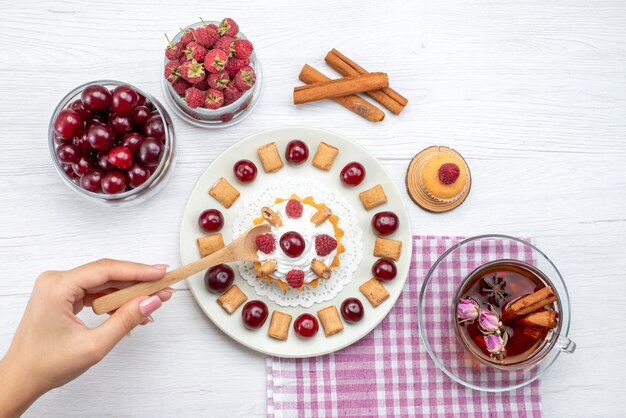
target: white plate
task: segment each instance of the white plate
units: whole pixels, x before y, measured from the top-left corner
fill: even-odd
[[[266,179],[286,178],[300,176],[313,178],[339,190],[345,190],[345,198],[356,209],[359,225],[363,231],[363,258],[351,282],[332,300],[308,308],[296,307],[281,307],[263,297],[257,296],[253,288],[239,276],[236,265],[232,265],[236,275],[235,282],[247,296],[248,300],[261,299],[268,305],[270,316],[266,322],[259,330],[251,331],[244,327],[241,317],[241,307],[230,316],[216,303],[217,296],[208,292],[204,284],[204,271],[187,279],[190,290],[203,311],[220,329],[233,339],[250,348],[266,354],[282,357],[311,357],[336,351],[357,341],[368,333],[385,318],[401,293],[408,274],[412,251],[412,241],[410,221],[403,197],[385,168],[368,152],[358,144],[342,136],[323,130],[308,128],[283,128],[261,132],[248,137],[232,146],[214,160],[200,177],[191,193],[183,215],[180,237],[181,261],[186,264],[199,259],[196,239],[204,234],[197,224],[198,215],[205,209],[216,208],[223,212],[225,224],[221,232],[226,243],[232,240],[232,225],[244,200],[241,196],[229,210],[208,195],[208,190],[220,177],[224,177],[244,195],[256,192]],[[371,267],[376,258],[372,254],[376,237],[370,225],[373,214],[381,210],[391,210],[399,216],[400,229],[389,237],[403,242],[402,254],[397,263],[398,275],[393,281],[383,283],[390,294],[389,298],[374,309],[357,288],[371,277]],[[362,301],[365,311],[364,319],[356,324],[344,323],[344,331],[326,338],[320,323],[320,330],[315,337],[305,340],[298,337],[293,330],[293,319],[305,312],[316,314],[318,310],[331,305],[336,305],[338,310],[343,300],[348,297],[357,297]],[[287,143],[294,138],[306,142],[310,151],[309,160],[302,165],[292,166],[287,164],[276,173],[264,173],[256,151],[261,145],[276,141],[282,157]],[[288,313],[293,317],[288,339],[284,342],[266,336],[271,314],[275,309]],[[311,161],[320,141],[324,141],[339,148],[340,152],[329,172],[313,168]],[[339,179],[339,172],[350,161],[358,161],[366,167],[365,181],[355,188],[343,186]],[[364,210],[358,196],[359,192],[371,188],[377,184],[382,184],[389,202],[368,212]],[[241,185],[234,176],[232,167],[235,162],[242,158],[253,160],[259,169],[257,179],[249,185]],[[285,197],[292,193],[287,190],[285,196],[276,197]]]

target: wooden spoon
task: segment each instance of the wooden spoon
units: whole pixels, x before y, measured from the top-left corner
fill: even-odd
[[[96,299],[92,306],[94,311],[97,315],[113,311],[125,303],[137,297],[151,295],[194,274],[220,264],[236,261],[258,261],[255,240],[256,236],[270,231],[269,225],[262,224],[251,228],[227,246],[216,252],[198,260],[168,272],[163,278],[156,281],[142,282],[114,292]]]

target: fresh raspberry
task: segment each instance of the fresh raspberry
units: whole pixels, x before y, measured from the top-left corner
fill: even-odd
[[[232,55],[234,51],[234,38],[229,36],[224,36],[217,41],[214,46],[214,49],[218,49],[222,50],[228,54],[228,55]]]
[[[190,108],[195,108],[199,107],[203,105],[205,100],[204,93],[200,90],[194,87],[190,88],[186,90],[184,101],[185,100]]]
[[[184,96],[187,89],[191,87],[193,85],[181,77],[179,77],[179,78],[172,82],[172,86],[176,93],[180,96]]]
[[[239,59],[234,57],[230,57],[226,65],[225,69],[231,79],[235,79],[234,78],[239,71],[239,70],[249,65],[250,61],[247,59]]]
[[[218,26],[215,24],[211,23],[205,26],[208,28],[211,28],[216,30],[216,31],[218,30]]]
[[[255,239],[256,245],[258,250],[266,254],[270,254],[275,250],[276,246],[276,240],[274,236],[270,233],[265,233],[267,234],[262,234],[258,235]]]
[[[205,91],[209,89],[210,88],[208,82],[208,77],[205,78],[199,82],[194,84],[193,86],[202,91]]]
[[[208,83],[211,88],[216,89],[223,90],[229,83],[230,79],[226,71],[222,71],[218,73],[210,73],[207,78],[208,79]]]
[[[287,273],[286,278],[287,283],[292,287],[297,289],[298,288],[302,287],[304,283],[304,273],[302,270],[292,269]]]
[[[207,71],[213,73],[217,73],[223,71],[224,67],[228,60],[228,55],[223,51],[219,49],[213,49],[208,51],[205,57],[204,64]]]
[[[223,19],[218,28],[219,34],[223,36],[228,36],[235,37],[239,31],[239,27],[237,23],[231,18]]]
[[[193,41],[188,43],[183,51],[183,52],[188,60],[192,60],[194,59],[199,62],[203,61],[207,51],[205,48],[198,43]]]
[[[223,106],[224,100],[224,96],[221,91],[216,89],[210,88],[206,93],[204,105],[205,108],[213,110],[217,109]]]
[[[235,102],[236,101],[242,96],[242,92],[232,83],[229,83],[224,90],[224,105],[228,105]]]
[[[290,199],[287,204],[285,210],[288,217],[296,219],[301,217],[303,212],[303,206],[301,202],[295,199]]]
[[[233,50],[234,56],[240,59],[245,59],[249,57],[253,51],[253,47],[252,43],[248,40],[238,39],[233,42]]]
[[[180,73],[178,69],[179,65],[178,61],[174,60],[175,61],[170,61],[165,65],[164,74],[165,78],[169,81],[172,82],[179,78],[180,77]]]
[[[451,163],[445,163],[439,168],[438,173],[439,180],[444,184],[453,184],[458,178],[460,174],[460,170],[457,164]]]
[[[217,30],[207,27],[199,27],[194,29],[193,36],[195,41],[199,44],[206,48],[211,48],[218,41],[219,37]]]
[[[325,256],[329,254],[337,248],[337,242],[334,238],[330,236],[325,234],[315,236],[315,247],[316,251],[319,256]]]
[[[205,78],[205,71],[203,65],[194,60],[190,60],[192,61],[187,61],[182,64],[179,69],[182,77],[189,82],[193,84],[200,82],[201,80]]]
[[[183,29],[181,28],[182,35],[180,40],[179,41],[182,45],[186,45],[193,41],[194,41],[193,30],[194,29],[189,28]]]
[[[228,113],[226,113],[221,116],[220,117],[220,121],[224,123],[228,122],[233,119],[234,115],[234,113],[230,112]]]
[[[253,68],[249,66],[243,68],[236,74],[235,79],[235,85],[239,90],[244,91],[248,90],[255,84],[256,78]]]
[[[182,54],[183,44],[180,42],[173,44],[172,43],[168,37],[166,33],[165,35],[166,39],[167,39],[168,45],[166,48],[165,53],[166,57],[170,60],[174,60],[178,59],[181,55]]]

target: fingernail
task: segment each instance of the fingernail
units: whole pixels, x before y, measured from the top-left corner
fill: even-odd
[[[167,264],[155,264],[151,266],[153,267],[161,270],[165,270],[170,266]]]
[[[142,315],[147,317],[160,307],[163,304],[158,296],[152,296],[148,298],[141,301],[139,305],[140,311]]]

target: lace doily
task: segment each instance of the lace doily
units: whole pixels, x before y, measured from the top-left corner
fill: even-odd
[[[325,203],[339,219],[338,225],[346,234],[340,239],[346,250],[340,256],[339,266],[333,269],[331,278],[326,280],[318,280],[317,287],[306,286],[301,290],[290,288],[283,290],[275,283],[262,279],[257,279],[253,262],[238,262],[238,269],[243,279],[251,285],[259,296],[265,296],[281,306],[304,307],[309,307],[316,303],[327,301],[335,297],[351,279],[362,258],[362,231],[358,225],[356,213],[337,190],[317,181],[308,179],[292,179],[269,184],[255,194],[246,198],[243,205],[244,209],[239,214],[233,225],[233,237],[237,237],[251,227],[254,219],[258,217],[263,206],[272,206],[277,198],[289,198],[293,193],[302,198],[310,196],[318,203]]]

